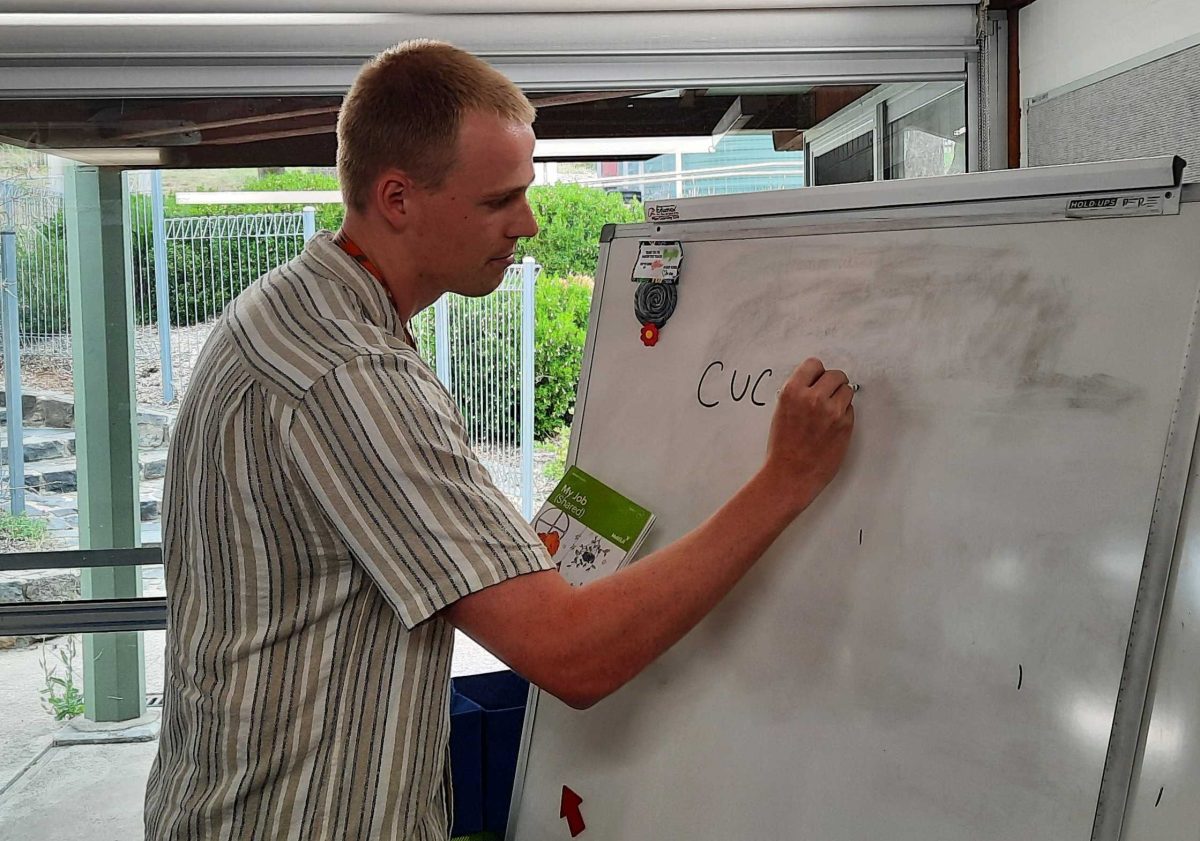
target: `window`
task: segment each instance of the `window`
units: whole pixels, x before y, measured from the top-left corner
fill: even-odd
[[[887,160],[884,178],[893,179],[959,174],[966,172],[967,147],[966,143],[965,92],[961,86],[957,86],[950,92],[902,117],[889,121],[886,128]]]
[[[821,185],[865,182],[874,180],[874,132],[868,132],[850,140],[814,158],[814,185]]]
[[[967,99],[964,85],[956,82],[891,84],[879,86],[805,132],[805,142],[812,168],[814,186],[959,174],[968,171],[969,136],[967,126]]]

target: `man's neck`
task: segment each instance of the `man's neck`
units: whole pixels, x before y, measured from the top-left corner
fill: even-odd
[[[415,269],[415,261],[407,258],[402,245],[395,237],[375,231],[370,224],[348,212],[340,231],[359,247],[382,276],[376,279],[384,286],[401,321],[406,327],[410,319],[419,311],[433,302],[422,300],[419,277]]]

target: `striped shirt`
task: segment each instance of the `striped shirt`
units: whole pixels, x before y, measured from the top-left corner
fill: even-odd
[[[448,834],[448,697],[453,628],[436,613],[459,598],[519,574],[554,568],[537,536],[496,487],[472,451],[452,399],[403,337],[403,328],[382,286],[321,232],[297,258],[252,284],[223,313],[197,363],[178,420],[168,465],[163,540],[168,609],[165,695],[159,748],[147,787],[145,819],[147,841],[243,839],[445,839]]]

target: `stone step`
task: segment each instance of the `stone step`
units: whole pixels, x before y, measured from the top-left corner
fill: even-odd
[[[45,426],[59,428],[72,428],[74,424],[74,401],[72,395],[46,393],[22,392],[22,421],[28,426]],[[0,385],[0,407],[7,407],[7,397],[5,388]]]
[[[139,450],[158,449],[168,445],[170,434],[170,426],[161,424],[157,419],[145,422],[139,421],[138,428],[138,446]],[[23,436],[26,443],[27,451],[31,441],[44,441],[58,439],[71,440],[70,451],[74,453],[75,432],[73,428],[65,428],[34,426],[23,426]],[[7,426],[2,410],[0,410],[0,439],[3,443],[3,451],[7,450]]]
[[[142,450],[138,455],[142,480],[149,480],[164,479],[168,456],[168,449],[164,448]]]
[[[25,487],[33,492],[43,494],[59,494],[77,491],[77,464],[74,456],[41,460],[25,464]],[[165,475],[167,450],[163,448],[147,450],[138,452],[139,475],[142,480],[162,479]]]
[[[23,424],[28,428],[74,429],[74,395],[45,392],[45,393],[22,393],[22,412]],[[138,427],[139,447],[144,449],[162,447],[168,445],[176,416],[174,411],[160,410],[138,407],[136,420]],[[7,406],[4,386],[0,384],[0,407]],[[0,426],[4,415],[0,412]]]
[[[57,530],[51,533],[51,537],[55,540],[57,548],[65,550],[78,548],[80,536],[77,528],[73,527],[61,530]],[[149,546],[160,545],[162,538],[162,532],[161,521],[151,521],[141,523],[141,542],[143,546]]]
[[[75,529],[78,525],[78,492],[69,492],[44,494],[35,492],[26,494],[26,509],[33,516],[45,519],[50,529],[56,532],[66,529]],[[160,519],[163,481],[159,480],[143,480],[139,486],[140,502],[140,520],[144,523],[153,523]]]
[[[24,459],[27,464],[34,462],[73,456],[76,451],[74,429],[33,428],[23,430]],[[0,465],[8,465],[8,449],[5,424],[0,423]]]

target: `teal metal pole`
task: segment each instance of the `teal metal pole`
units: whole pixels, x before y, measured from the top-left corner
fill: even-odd
[[[135,424],[133,298],[125,273],[123,173],[115,168],[75,167],[66,171],[66,211],[69,289],[73,359],[79,503],[80,549],[134,548],[140,545],[140,513]],[[145,714],[145,681],[142,637],[137,631],[84,635],[85,716],[96,721],[125,721]],[[142,591],[140,566],[87,569],[81,577],[84,599],[138,598]]]
[[[160,366],[163,401],[167,405],[175,400],[175,388],[173,382],[173,360],[171,346],[171,325],[165,223],[165,205],[163,193],[161,169],[152,172],[151,190],[153,251],[156,297],[156,307],[160,349]]]
[[[525,256],[522,263],[522,304],[520,361],[521,365],[520,388],[521,397],[520,420],[521,448],[521,477],[522,513],[526,520],[533,519],[533,464],[535,400],[534,389],[535,373],[534,369],[535,347],[535,285],[539,269],[533,256]]]
[[[23,405],[21,381],[18,288],[16,236],[14,232],[2,232],[0,236],[0,276],[2,283],[0,290],[0,320],[3,332],[7,441],[7,472],[10,489],[10,512],[15,515],[25,513],[24,487],[25,483],[23,437]]]

